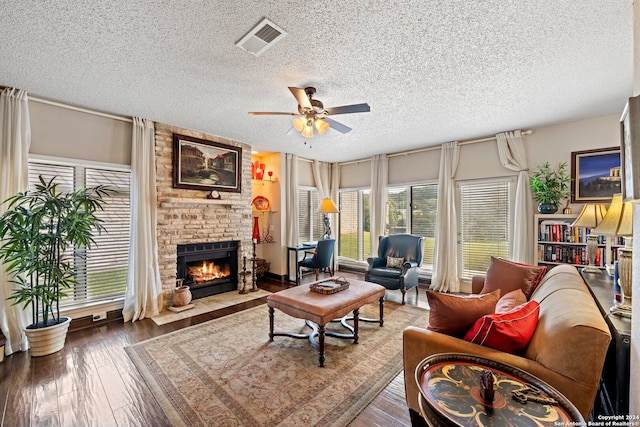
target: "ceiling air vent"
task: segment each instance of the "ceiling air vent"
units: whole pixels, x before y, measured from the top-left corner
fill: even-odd
[[[237,46],[256,56],[259,56],[287,34],[279,27],[272,22],[265,18],[236,43]]]

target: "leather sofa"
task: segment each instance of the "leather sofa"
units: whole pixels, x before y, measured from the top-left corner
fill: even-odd
[[[418,395],[419,391],[415,378],[415,367],[425,358],[433,354],[450,352],[476,355],[499,361],[521,369],[543,380],[566,396],[587,420],[594,403],[605,358],[611,337],[609,329],[587,287],[575,267],[567,265],[560,265],[551,269],[543,278],[531,296],[540,306],[539,320],[532,338],[523,354],[511,354],[419,327],[408,327],[403,333],[403,355],[406,401],[409,408],[413,425],[421,425],[422,419],[419,415]],[[484,283],[476,278],[473,283],[472,292],[479,293]]]

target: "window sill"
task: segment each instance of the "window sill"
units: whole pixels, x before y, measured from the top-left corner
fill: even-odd
[[[86,317],[92,317],[96,314],[117,310],[122,310],[124,306],[124,297],[111,300],[89,303],[73,307],[61,308],[61,315],[74,319],[78,319]]]

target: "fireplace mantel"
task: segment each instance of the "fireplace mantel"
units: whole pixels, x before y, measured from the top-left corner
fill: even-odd
[[[169,208],[174,207],[196,207],[200,208],[208,205],[229,206],[239,206],[246,205],[246,202],[239,200],[223,200],[209,199],[187,198],[163,198],[160,202],[160,206]]]

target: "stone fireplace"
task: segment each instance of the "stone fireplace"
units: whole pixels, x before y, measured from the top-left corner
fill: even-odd
[[[225,242],[218,242],[187,244],[177,244],[177,279],[183,279],[182,284],[190,287],[194,299],[238,289],[238,258],[237,253],[238,241],[227,241]]]
[[[223,292],[236,290],[238,286],[238,267],[242,262],[242,256],[251,254],[252,224],[251,202],[252,198],[251,177],[251,147],[237,142],[175,127],[156,122],[155,131],[156,174],[157,178],[157,234],[160,274],[162,282],[163,306],[171,305],[173,292],[179,279],[185,279],[188,272],[186,262],[183,270],[178,266],[180,257],[192,258],[188,263],[200,261],[200,265],[191,265],[192,268],[202,268],[202,262],[206,259],[197,259],[203,254],[192,252],[184,252],[183,246],[199,248],[204,245],[214,244],[235,245],[234,249],[223,247],[226,260],[224,265],[214,267],[220,270],[228,270],[228,277],[206,280],[211,274],[207,272],[199,272],[200,276],[192,287],[192,294],[199,298],[214,290]],[[172,136],[175,133],[242,147],[242,172],[241,193],[221,192],[221,200],[206,199],[208,191],[177,188],[173,188],[172,173],[173,168],[172,155]],[[214,260],[219,257],[217,253],[213,258],[206,258]]]

